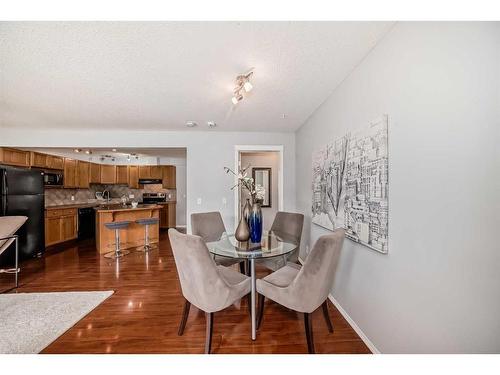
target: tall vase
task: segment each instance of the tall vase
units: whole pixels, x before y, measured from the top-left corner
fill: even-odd
[[[250,233],[250,238],[251,242],[255,243],[259,243],[261,242],[263,223],[262,213],[261,208],[259,203],[254,203],[251,210],[250,215],[249,223]]]
[[[246,199],[246,202],[243,208],[242,215],[248,224],[251,211],[251,207],[252,207],[250,203],[249,199]]]
[[[244,216],[242,215],[241,219],[235,232],[235,237],[237,241],[244,242],[249,240],[250,234],[249,227],[246,220]]]

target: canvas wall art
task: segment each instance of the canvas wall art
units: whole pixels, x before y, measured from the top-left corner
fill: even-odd
[[[313,153],[312,210],[312,222],[328,229],[345,228],[347,238],[383,253],[388,253],[388,193],[389,189],[388,178],[388,119],[385,115],[363,128],[346,134],[330,143]]]

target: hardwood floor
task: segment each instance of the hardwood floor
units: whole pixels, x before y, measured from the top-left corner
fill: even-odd
[[[133,253],[123,258],[119,263],[99,256],[92,241],[88,241],[56,246],[49,250],[43,258],[28,261],[23,264],[18,292],[80,291],[115,290],[114,294],[45,349],[42,353],[204,353],[205,314],[192,305],[183,336],[177,334],[182,315],[184,300],[181,293],[174,261],[166,232],[160,233],[160,248],[148,254]],[[302,314],[295,313],[270,301],[266,301],[265,314],[255,342],[250,339],[250,322],[246,297],[239,306],[232,306],[224,311],[215,313],[212,346],[212,353],[307,353],[307,345]],[[329,333],[320,308],[312,314],[316,353],[371,353],[366,346],[337,310],[329,302],[329,311],[335,332]],[[12,275],[0,274],[0,289],[5,289],[12,280]],[[258,277],[264,276],[268,271],[259,268]]]

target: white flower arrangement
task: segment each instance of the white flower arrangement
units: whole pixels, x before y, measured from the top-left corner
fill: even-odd
[[[250,167],[250,165],[245,168],[240,170],[236,173],[228,167],[224,167],[224,171],[227,173],[230,173],[237,177],[238,182],[230,189],[232,190],[237,187],[241,187],[248,191],[251,197],[253,203],[259,201],[263,201],[265,196],[265,188],[260,185],[256,185],[253,178],[247,175],[247,171]]]

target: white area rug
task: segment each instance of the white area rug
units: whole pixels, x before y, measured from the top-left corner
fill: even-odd
[[[97,291],[93,292],[68,292],[0,294],[0,353],[38,353],[60,336],[115,292],[112,291]]]

